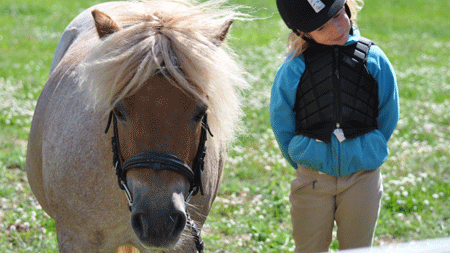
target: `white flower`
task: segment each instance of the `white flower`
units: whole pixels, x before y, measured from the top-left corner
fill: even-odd
[[[25,222],[22,224],[23,228],[28,229],[30,228],[30,223],[29,222]]]
[[[14,225],[12,225],[9,227],[10,231],[15,232],[16,230],[16,226]]]

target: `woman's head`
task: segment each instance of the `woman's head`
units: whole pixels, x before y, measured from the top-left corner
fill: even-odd
[[[312,43],[318,43],[326,45],[343,45],[347,40],[352,26],[354,26],[356,17],[358,12],[363,6],[363,0],[277,0],[277,6],[283,20],[292,31],[288,39],[287,46],[290,54],[294,56],[298,56]]]
[[[347,41],[350,33],[351,25],[350,17],[347,14],[343,6],[335,15],[324,24],[318,28],[308,33],[300,31],[296,31],[302,36],[317,43],[325,45],[344,45]]]
[[[335,16],[338,11],[342,9],[346,1],[344,0],[277,0],[277,4],[278,10],[282,18],[288,27],[294,31],[311,32],[322,26]]]

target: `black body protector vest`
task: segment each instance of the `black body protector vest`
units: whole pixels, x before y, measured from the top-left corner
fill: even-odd
[[[361,37],[360,42],[347,46],[333,46],[315,45],[311,46],[303,53],[306,65],[306,69],[300,80],[297,91],[296,100],[294,107],[296,134],[305,136],[328,143],[330,143],[332,134],[336,134],[339,140],[350,139],[363,135],[378,128],[378,83],[369,72],[366,63],[369,50],[373,42],[368,39]]]

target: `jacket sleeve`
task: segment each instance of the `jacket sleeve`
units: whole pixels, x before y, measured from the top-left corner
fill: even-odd
[[[270,107],[270,121],[276,139],[283,155],[290,164],[295,168],[297,168],[296,164],[289,155],[288,150],[289,144],[295,135],[295,119],[293,109],[295,101],[298,84],[305,69],[305,65],[302,56],[293,58],[288,57],[278,70],[274,80],[271,92]]]
[[[397,124],[399,117],[399,99],[397,83],[395,73],[393,67],[384,52],[377,46],[373,45],[370,49],[367,64],[369,71],[376,80],[377,80],[379,88],[379,117],[378,115],[379,130],[384,136],[387,142],[390,138]]]

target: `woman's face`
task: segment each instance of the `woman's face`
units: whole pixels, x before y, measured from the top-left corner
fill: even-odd
[[[337,14],[321,27],[305,35],[319,44],[328,45],[343,45],[348,41],[349,34],[351,27],[351,23],[349,18],[345,10],[344,6]]]

